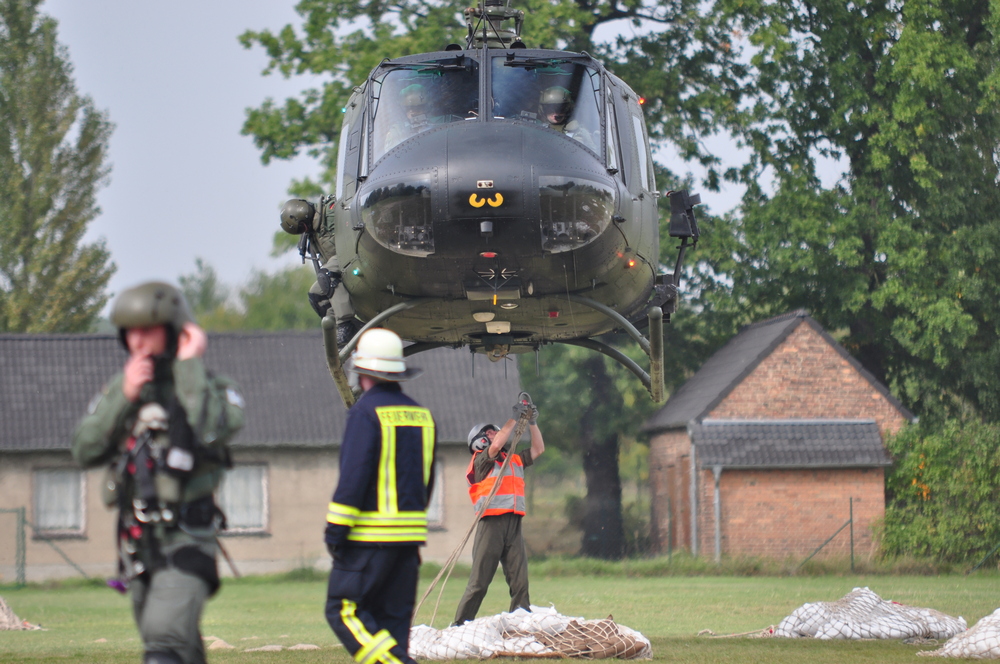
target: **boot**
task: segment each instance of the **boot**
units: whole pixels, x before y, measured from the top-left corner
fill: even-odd
[[[342,348],[351,340],[358,330],[359,326],[355,320],[350,320],[338,323],[337,328],[337,342],[339,347]]]

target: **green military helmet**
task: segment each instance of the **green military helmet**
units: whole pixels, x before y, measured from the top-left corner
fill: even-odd
[[[548,119],[548,116],[553,115],[561,116],[554,124],[565,124],[568,120],[572,112],[573,104],[573,97],[569,90],[560,86],[553,86],[543,90],[540,95],[539,102],[540,113]]]
[[[427,105],[429,101],[429,96],[425,88],[422,84],[416,83],[405,87],[400,92],[400,99],[403,106],[407,109],[419,108]]]
[[[288,233],[294,235],[298,235],[313,229],[313,222],[316,212],[315,207],[309,202],[303,199],[290,199],[283,206],[280,216],[280,224],[283,230]]]
[[[552,86],[542,91],[539,102],[542,104],[571,104],[573,100],[569,90],[560,86]]]
[[[123,291],[114,302],[110,316],[110,320],[113,325],[123,331],[130,328],[141,328],[166,325],[178,333],[186,322],[195,322],[188,305],[181,291],[170,284],[155,281],[141,284]]]

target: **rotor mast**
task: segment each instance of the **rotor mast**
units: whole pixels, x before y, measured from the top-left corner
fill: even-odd
[[[525,12],[510,7],[511,0],[481,0],[477,6],[466,8],[464,14],[468,28],[466,49],[481,48],[485,45],[490,48],[525,48],[520,38]]]

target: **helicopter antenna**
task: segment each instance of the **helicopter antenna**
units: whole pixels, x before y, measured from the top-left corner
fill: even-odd
[[[495,48],[525,48],[520,36],[524,18],[524,11],[510,8],[510,0],[480,0],[478,6],[464,9],[468,30],[466,49],[486,47]]]

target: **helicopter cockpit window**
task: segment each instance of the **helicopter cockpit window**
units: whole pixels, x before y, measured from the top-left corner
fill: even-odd
[[[532,123],[557,131],[576,140],[597,154],[601,154],[601,115],[599,103],[600,79],[598,72],[582,64],[559,60],[546,60],[497,57],[492,61],[492,94],[493,116],[494,120],[512,120]]]
[[[404,65],[388,65],[374,77],[372,104],[374,119],[372,126],[373,159],[377,161],[388,151],[410,137],[442,124],[478,118],[478,64],[475,60],[450,58],[446,60]]]

